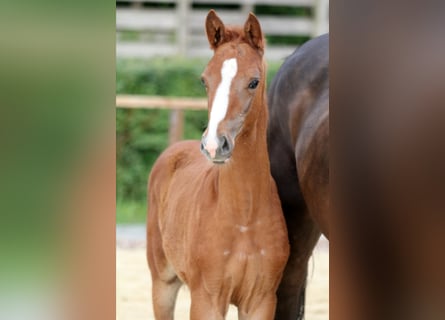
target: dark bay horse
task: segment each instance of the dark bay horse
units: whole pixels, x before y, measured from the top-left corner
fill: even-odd
[[[329,210],[328,184],[329,180],[329,153],[328,149],[329,123],[329,82],[328,75],[329,53],[329,35],[324,35],[307,42],[286,59],[273,80],[269,89],[268,98],[269,111],[268,146],[272,174],[277,184],[279,194],[288,229],[291,252],[278,292],[278,301],[276,319],[285,320],[303,319],[304,314],[304,301],[308,261],[321,232],[329,238],[329,232],[327,215]]]
[[[163,152],[154,165],[149,180],[149,208],[147,224],[147,257],[152,279],[153,306],[156,319],[173,319],[174,307],[178,290],[184,282],[189,288],[191,296],[191,319],[224,319],[230,304],[237,305],[239,319],[273,319],[277,301],[276,292],[289,255],[289,244],[286,227],[276,186],[270,172],[266,135],[268,114],[265,84],[264,42],[259,22],[254,15],[250,14],[243,27],[226,27],[212,9],[206,18],[206,30],[209,42],[214,54],[203,73],[202,80],[207,89],[209,112],[209,123],[201,141],[185,141],[173,145]]]

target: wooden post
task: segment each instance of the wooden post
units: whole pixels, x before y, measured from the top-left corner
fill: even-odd
[[[325,33],[329,32],[329,0],[316,0],[314,9],[315,11],[314,23],[314,27],[312,36],[315,37]]]
[[[140,1],[132,1],[134,2],[130,2],[132,3],[130,4],[132,8],[137,9],[142,9],[143,7],[143,3]]]
[[[253,0],[246,0],[242,2],[241,12],[242,12],[244,16],[246,16],[251,12],[253,12],[254,2]]]
[[[176,32],[177,50],[177,54],[182,57],[185,57],[187,54],[188,19],[190,8],[190,0],[180,0],[176,2],[177,10],[177,27]]]
[[[183,110],[179,110],[175,109],[170,111],[169,133],[169,145],[170,145],[183,139],[183,135],[184,114]]]
[[[177,10],[177,27],[176,32],[177,50],[177,54],[181,57],[187,56],[188,28],[188,20],[190,5],[190,0],[179,0],[176,2]],[[184,114],[183,110],[174,109],[170,111],[169,143],[170,145],[176,142],[181,140],[183,138]]]

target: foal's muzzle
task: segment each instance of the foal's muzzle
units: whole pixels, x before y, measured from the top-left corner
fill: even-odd
[[[225,136],[220,136],[215,139],[210,139],[209,140],[207,136],[203,136],[201,143],[201,152],[210,160],[215,163],[219,164],[223,163],[231,157],[233,149],[233,144],[229,138]]]

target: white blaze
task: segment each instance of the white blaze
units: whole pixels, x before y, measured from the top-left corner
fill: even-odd
[[[225,118],[227,111],[229,103],[229,98],[231,83],[237,72],[237,62],[236,58],[232,58],[224,61],[221,70],[221,81],[217,88],[215,96],[212,105],[208,127],[206,143],[206,148],[212,157],[214,157],[218,145],[217,134],[217,129],[220,122]]]

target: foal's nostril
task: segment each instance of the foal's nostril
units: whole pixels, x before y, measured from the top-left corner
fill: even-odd
[[[222,138],[221,152],[224,154],[226,154],[230,152],[230,145],[227,138],[224,135]]]

